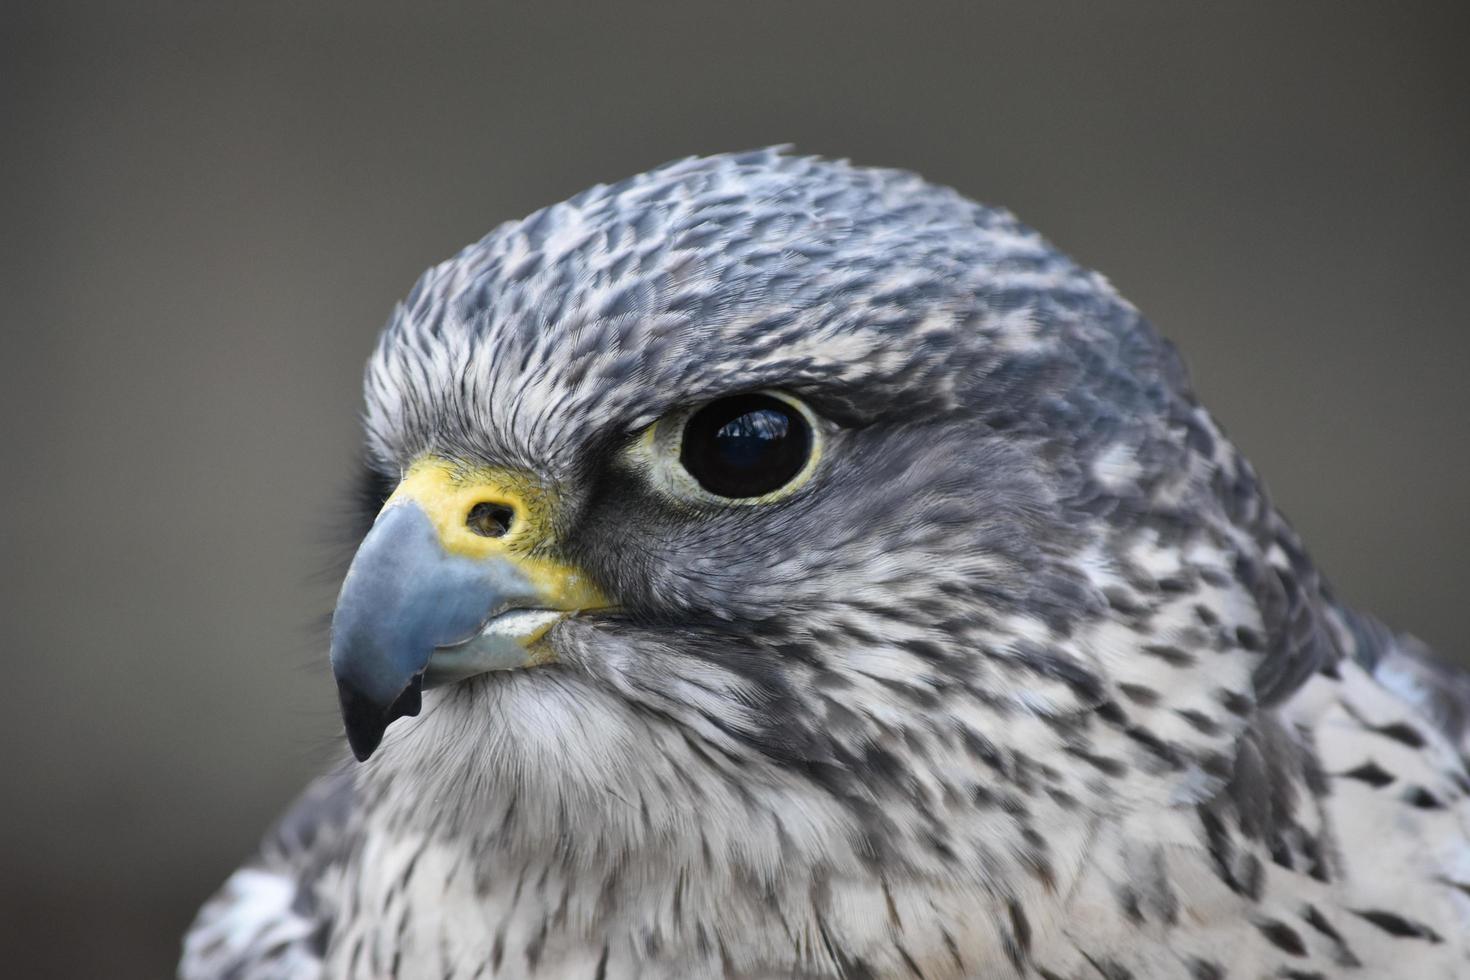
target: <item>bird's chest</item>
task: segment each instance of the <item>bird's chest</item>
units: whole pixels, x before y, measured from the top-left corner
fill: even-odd
[[[357,861],[340,886],[339,912],[328,950],[325,975],[335,977],[441,980],[449,976],[524,978],[596,975],[603,948],[579,927],[586,911],[572,907],[569,883],[548,870],[520,873],[498,864],[486,867],[470,849],[419,839],[374,835],[366,837]]]
[[[1247,976],[1459,976],[1466,956],[1455,922],[1438,909],[1438,877],[1416,871],[1412,854],[1382,854],[1391,836],[1379,834],[1373,847],[1345,846],[1348,870],[1323,881],[1232,829],[1212,840],[1191,808],[1153,813],[1096,828],[1082,859],[1049,887],[1013,888],[1000,899],[993,892],[914,885],[857,877],[759,882],[721,868],[669,868],[654,860],[624,861],[594,870],[490,857],[460,843],[381,833],[364,835],[355,860],[336,883],[324,976],[348,978],[542,977],[737,978],[744,980],[857,976],[949,978]],[[1374,807],[1350,777],[1327,800],[1341,831]],[[1415,830],[1401,834],[1407,844],[1447,839],[1446,831]],[[1452,823],[1453,809],[1428,814]],[[1341,768],[1329,752],[1328,771]]]
[[[672,873],[633,861],[591,874],[543,864],[480,860],[467,848],[384,836],[365,839],[357,861],[340,884],[337,918],[327,950],[325,976],[348,978],[517,978],[568,977],[773,980],[851,976],[955,978],[1008,975],[1032,942],[1050,943],[1052,927],[1062,920],[1034,903],[1034,928],[1019,909],[1000,906],[975,891],[943,891],[858,877],[761,883],[719,871]]]

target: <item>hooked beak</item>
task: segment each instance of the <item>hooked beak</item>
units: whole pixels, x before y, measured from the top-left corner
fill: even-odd
[[[356,759],[365,761],[379,745],[387,727],[398,718],[419,714],[423,686],[452,683],[483,672],[532,666],[555,658],[540,640],[560,619],[576,611],[606,607],[607,602],[579,571],[543,556],[550,538],[549,499],[528,477],[501,471],[468,471],[443,460],[425,459],[411,467],[360,546],[347,572],[332,619],[331,656],[347,737]]]

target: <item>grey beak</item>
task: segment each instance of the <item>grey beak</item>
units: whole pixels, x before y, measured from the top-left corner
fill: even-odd
[[[446,553],[426,512],[410,499],[386,507],[362,543],[344,580],[332,621],[331,656],[347,738],[357,760],[364,761],[377,749],[388,726],[398,718],[419,714],[424,677],[438,648],[462,646],[477,636],[488,620],[507,609],[535,604],[536,591],[512,563],[500,559],[476,560]]]

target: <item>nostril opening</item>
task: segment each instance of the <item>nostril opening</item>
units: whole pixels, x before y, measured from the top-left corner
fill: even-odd
[[[514,510],[507,505],[491,502],[481,502],[471,508],[466,519],[466,525],[472,532],[482,536],[495,538],[504,536],[510,531],[514,518]]]

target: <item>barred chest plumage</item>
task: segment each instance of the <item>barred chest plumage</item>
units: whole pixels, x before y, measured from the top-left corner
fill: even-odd
[[[990,888],[797,873],[760,883],[727,866],[649,861],[596,870],[478,851],[468,839],[429,840],[370,824],[344,875],[324,884],[323,899],[338,911],[322,974],[329,977],[684,978],[945,977],[1144,978],[1463,976],[1470,959],[1470,857],[1462,843],[1470,813],[1462,764],[1452,748],[1408,706],[1349,663],[1334,677],[1315,677],[1281,710],[1279,728],[1252,737],[1289,740],[1302,750],[1302,770],[1275,772],[1273,813],[1247,798],[1096,822],[1072,841],[1051,841],[1055,878],[992,883]]]

